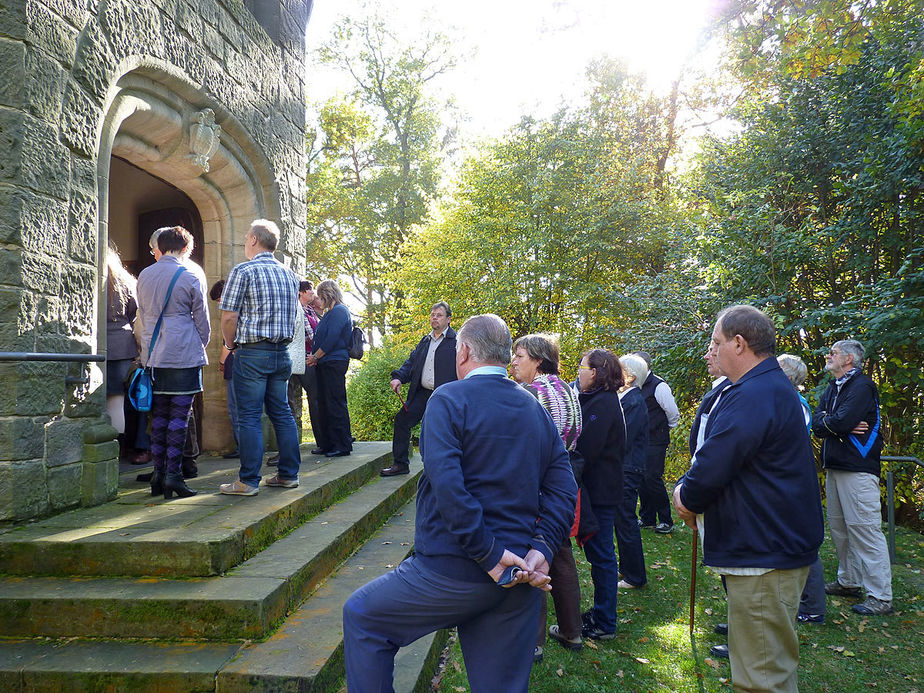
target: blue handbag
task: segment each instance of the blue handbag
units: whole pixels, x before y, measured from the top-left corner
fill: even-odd
[[[144,367],[136,370],[129,381],[128,394],[129,402],[136,411],[147,412],[151,410],[153,398],[153,377],[151,367]],[[148,352],[148,358],[150,358],[163,321],[163,314],[166,308],[175,285],[181,273],[187,270],[181,266],[174,275],[168,288],[163,307],[153,332]]]

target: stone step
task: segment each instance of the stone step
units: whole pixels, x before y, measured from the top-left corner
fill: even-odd
[[[262,486],[258,496],[245,498],[218,494],[218,485],[237,479],[238,461],[215,458],[199,458],[200,476],[188,484],[200,493],[194,497],[169,501],[150,496],[149,487],[125,474],[118,499],[101,506],[79,509],[34,523],[0,531],[0,573],[9,575],[142,576],[207,576],[221,574],[248,559],[310,517],[378,475],[379,468],[390,465],[391,451],[388,442],[356,443],[352,456],[330,460],[303,452],[299,488],[285,490]],[[264,474],[275,474],[275,468],[265,467]]]
[[[391,569],[408,555],[413,534],[415,504],[412,500],[399,515],[394,517],[353,555],[265,642],[254,644],[242,650],[218,672],[218,690],[222,693],[244,693],[252,691],[337,691],[344,679],[342,609],[347,598],[358,588]],[[432,634],[399,651],[395,664],[395,690],[424,690],[433,674],[446,639],[445,632]]]
[[[250,639],[263,637],[326,578],[335,567],[348,556],[414,495],[422,466],[418,457],[412,460],[410,476],[375,480],[327,509],[223,576],[182,579],[148,578],[76,578],[8,576],[0,579],[0,635],[8,637],[46,636],[51,637],[167,638],[214,640]],[[255,498],[228,497],[235,507],[225,510],[226,515],[256,511],[252,503],[265,495],[275,499],[275,505],[284,505],[283,497],[300,489],[267,489]],[[410,523],[405,541],[412,541],[414,523]]]
[[[303,605],[292,613],[279,630],[263,643],[203,642],[175,642],[169,643],[90,641],[71,638],[60,642],[47,639],[0,640],[0,690],[11,693],[39,691],[131,691],[140,693],[174,691],[336,691],[342,688],[343,674],[341,606],[353,590],[386,571],[407,555],[413,535],[414,500],[403,507],[323,584]],[[395,690],[404,693],[427,690],[446,640],[444,631],[425,637],[399,651],[395,661]]]

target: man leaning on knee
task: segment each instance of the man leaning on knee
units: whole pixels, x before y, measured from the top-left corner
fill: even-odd
[[[431,632],[456,625],[472,693],[500,691],[527,693],[543,594],[549,588],[548,564],[566,538],[572,524],[577,490],[568,455],[552,419],[536,398],[507,377],[506,365],[510,363],[511,339],[506,323],[494,314],[471,317],[457,334],[456,369],[460,380],[440,386],[429,399],[423,418],[421,449],[424,468],[418,487],[414,554],[393,570],[356,591],[343,606],[344,650],[348,691],[352,693],[393,692],[394,657],[398,649]],[[505,588],[497,583],[510,566],[521,570]]]

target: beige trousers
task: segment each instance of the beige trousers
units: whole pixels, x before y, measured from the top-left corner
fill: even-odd
[[[774,570],[759,576],[726,575],[728,611],[729,649],[733,687],[735,691],[794,693],[798,691],[797,669],[799,658],[799,645],[795,627],[795,619],[802,591],[808,575],[809,565],[801,568],[789,570]]]

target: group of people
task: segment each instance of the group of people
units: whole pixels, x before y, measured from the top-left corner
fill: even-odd
[[[680,417],[668,385],[650,371],[650,357],[642,351],[621,356],[601,347],[583,353],[574,384],[561,380],[557,338],[533,333],[513,341],[504,320],[492,313],[470,317],[456,334],[449,305],[442,300],[431,307],[430,328],[403,365],[391,373],[394,392],[409,383],[408,396],[394,418],[393,465],[380,471],[386,477],[409,473],[411,429],[422,420],[420,447],[424,470],[418,484],[415,553],[393,570],[355,592],[343,607],[347,686],[356,692],[390,690],[396,649],[436,629],[457,626],[472,690],[527,690],[530,670],[549,637],[571,651],[581,649],[585,639],[606,640],[616,637],[618,589],[642,588],[647,582],[640,530],[645,525],[662,534],[672,531],[671,499],[662,481],[668,434]],[[891,570],[881,523],[879,480],[882,440],[876,384],[862,372],[864,348],[857,340],[836,341],[825,358],[832,380],[814,412],[799,391],[808,374],[804,362],[790,354],[777,357],[773,321],[757,308],[738,304],[719,313],[705,358],[714,385],[700,403],[690,433],[691,466],[672,491],[673,511],[701,537],[704,563],[722,576],[728,600],[728,649],[735,688],[756,691],[797,691],[798,640],[794,624],[824,622],[824,594],[858,599],[852,610],[866,616],[892,613]],[[285,488],[298,487],[299,436],[286,391],[293,371],[292,346],[304,351],[304,367],[294,380],[307,391],[317,454],[340,457],[352,451],[345,385],[352,321],[336,283],[327,279],[314,288],[273,257],[280,235],[274,223],[258,219],[244,235],[246,261],[233,268],[220,293],[222,357],[240,457],[239,479],[220,487],[221,493],[249,496],[258,494],[263,460],[262,411],[266,411],[279,441],[278,471],[262,483]],[[155,233],[155,264],[140,273],[135,294],[116,288],[110,298],[126,317],[136,310],[140,323],[140,357],[154,381],[150,447],[153,457],[152,494],[190,496],[180,468],[193,396],[200,391],[210,333],[204,274],[188,259],[193,237],[179,226]],[[823,536],[823,516],[811,435],[821,439],[830,531],[839,562],[836,580],[825,584],[818,552]],[[571,537],[584,550],[593,583],[592,607],[583,612]],[[111,348],[110,377],[118,375],[133,356],[125,326]],[[547,627],[545,592],[551,592],[558,622]]]
[[[418,487],[415,553],[396,568],[353,593],[343,608],[347,684],[353,692],[391,690],[396,650],[435,629],[457,626],[472,691],[527,690],[530,671],[547,635],[568,649],[581,649],[584,637],[603,641],[615,637],[617,589],[645,584],[639,527],[655,520],[671,528],[670,514],[637,518],[635,512],[652,456],[651,423],[643,386],[653,376],[641,353],[617,356],[604,348],[583,353],[574,387],[560,379],[558,343],[548,335],[528,335],[513,342],[503,319],[489,314],[472,317],[454,334],[456,376],[441,385],[433,376],[440,345],[448,345],[449,306],[441,302],[431,310],[431,332],[393,377],[392,388],[408,381],[421,401],[400,410],[395,423],[395,451],[408,450],[409,427],[422,417],[420,447],[424,470]],[[673,511],[700,535],[705,564],[721,575],[727,591],[732,680],[736,690],[797,691],[798,641],[795,624],[823,622],[825,593],[858,599],[852,610],[864,616],[892,613],[890,566],[881,524],[878,477],[881,442],[876,385],[862,373],[863,347],[853,339],[835,342],[825,360],[833,379],[814,412],[798,389],[808,374],[803,362],[790,354],[775,358],[776,340],[772,319],[752,306],[738,305],[719,313],[705,361],[716,381],[698,409],[690,435],[691,467],[673,489]],[[810,437],[822,438],[830,530],[839,562],[837,579],[825,585],[818,554],[824,531],[817,471]],[[593,590],[592,607],[582,613],[571,538],[575,537],[590,565]],[[546,628],[544,592],[551,592],[559,622]],[[397,456],[383,476],[405,472],[407,460]],[[412,374],[426,373],[428,387],[415,386]]]
[[[315,289],[310,281],[301,281],[273,256],[281,235],[273,221],[256,220],[243,238],[246,261],[233,268],[227,281],[218,283],[207,293],[204,271],[191,259],[193,236],[180,226],[157,229],[150,239],[155,263],[142,271],[136,281],[122,266],[115,251],[109,254],[109,341],[107,371],[107,407],[114,425],[124,433],[124,381],[133,359],[150,369],[153,385],[149,448],[154,470],[147,478],[153,495],[188,497],[197,493],[185,483],[184,453],[189,441],[194,397],[202,391],[202,368],[209,363],[206,352],[211,336],[207,295],[219,301],[223,346],[218,366],[226,378],[229,414],[238,449],[225,456],[241,458],[239,480],[220,486],[221,493],[252,496],[258,492],[264,453],[262,418],[264,408],[273,425],[279,447],[278,473],[263,482],[270,486],[297,487],[300,461],[299,434],[287,395],[294,354],[301,356],[302,365],[296,381],[309,393],[309,414],[317,445],[312,453],[335,457],[350,455],[352,448],[345,380],[353,321],[335,281],[323,280]]]

